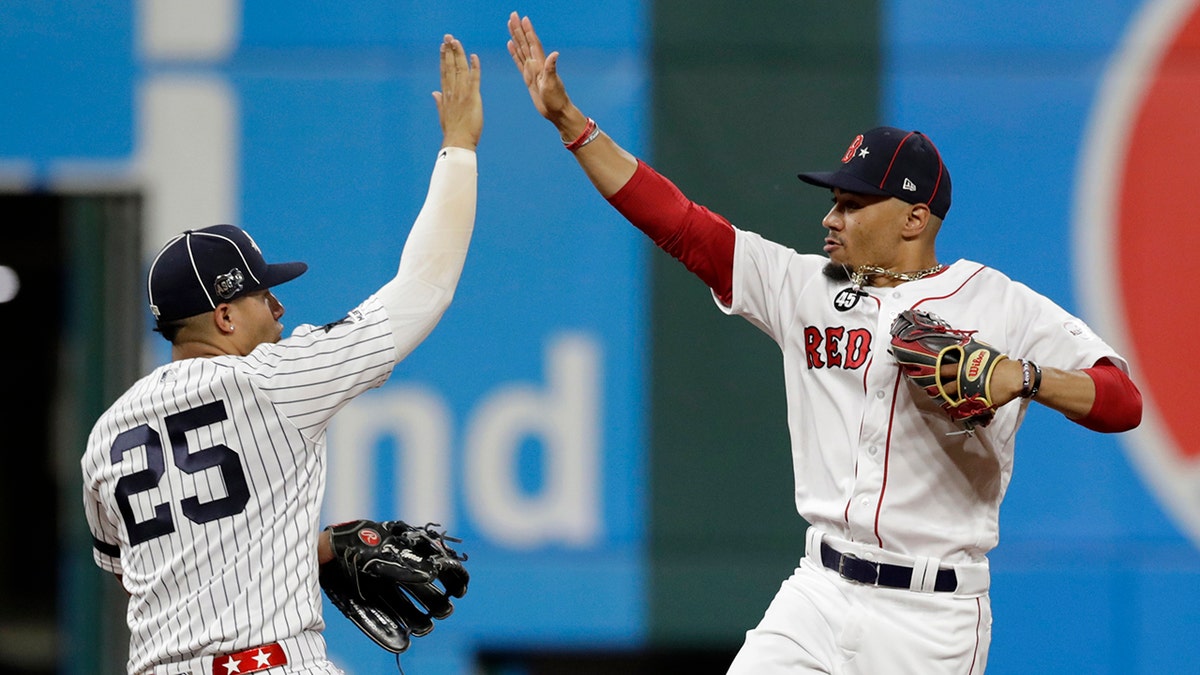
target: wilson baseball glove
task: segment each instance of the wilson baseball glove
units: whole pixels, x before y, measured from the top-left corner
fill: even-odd
[[[467,557],[451,548],[445,541],[462,541],[446,535],[433,522],[419,528],[400,521],[377,522],[366,520],[356,520],[328,527],[335,559],[321,565],[319,578],[322,589],[335,607],[378,645],[398,655],[410,646],[410,636],[424,636],[434,629],[434,619],[446,619],[453,611],[452,597],[461,599],[467,590],[469,576],[463,564]]]
[[[993,419],[996,406],[990,390],[991,379],[996,364],[1008,357],[991,346],[974,338],[975,331],[957,330],[936,315],[922,310],[905,310],[898,315],[891,326],[891,352],[904,374],[946,410],[952,420],[970,429],[986,426]],[[943,365],[955,365],[955,376],[951,378],[942,375]]]

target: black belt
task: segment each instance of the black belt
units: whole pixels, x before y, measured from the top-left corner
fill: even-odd
[[[910,589],[913,572],[913,568],[865,560],[849,553],[841,553],[822,541],[821,546],[821,560],[824,566],[835,571],[844,578],[864,584],[905,589]],[[951,592],[957,590],[957,578],[954,569],[938,569],[933,591],[942,592]]]

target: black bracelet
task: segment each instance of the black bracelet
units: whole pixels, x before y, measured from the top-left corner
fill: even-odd
[[[1018,397],[1022,398],[1031,399],[1035,397],[1040,389],[1042,378],[1042,371],[1038,365],[1029,360],[1021,359],[1023,372],[1022,387]]]

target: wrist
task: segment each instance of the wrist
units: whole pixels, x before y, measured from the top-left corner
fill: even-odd
[[[575,152],[595,140],[599,136],[600,131],[595,121],[589,117],[583,129],[578,136],[569,142],[564,141],[564,148],[571,152]]]
[[[472,151],[476,151],[477,147],[477,139],[473,137],[465,135],[445,135],[443,141],[442,148],[453,147],[461,148]]]
[[[328,527],[319,534],[317,550],[318,556],[318,564],[324,564],[334,560],[334,554],[331,542],[331,530]]]
[[[589,119],[583,112],[574,106],[570,106],[559,118],[552,120],[560,135],[560,138],[564,145],[570,144],[580,136],[588,125]]]
[[[1022,358],[1020,361],[1022,368],[1021,388],[1018,396],[1022,398],[1031,399],[1037,396],[1041,386],[1042,380],[1042,373],[1041,368],[1031,361]]]

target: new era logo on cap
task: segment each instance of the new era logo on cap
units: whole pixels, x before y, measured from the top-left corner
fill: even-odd
[[[147,287],[150,309],[159,322],[169,322],[215,309],[219,303],[229,302],[247,294],[273,287],[296,278],[307,270],[307,264],[300,262],[268,264],[254,240],[242,229],[232,225],[222,224],[182,233],[168,241],[151,263]]]
[[[944,218],[951,204],[951,185],[950,176],[936,147],[925,135],[918,131],[907,131],[892,127],[877,127],[857,136],[850,144],[842,158],[840,168],[831,172],[808,172],[797,175],[802,181],[822,187],[837,188],[850,192],[895,197],[911,204],[926,203],[934,215]]]

